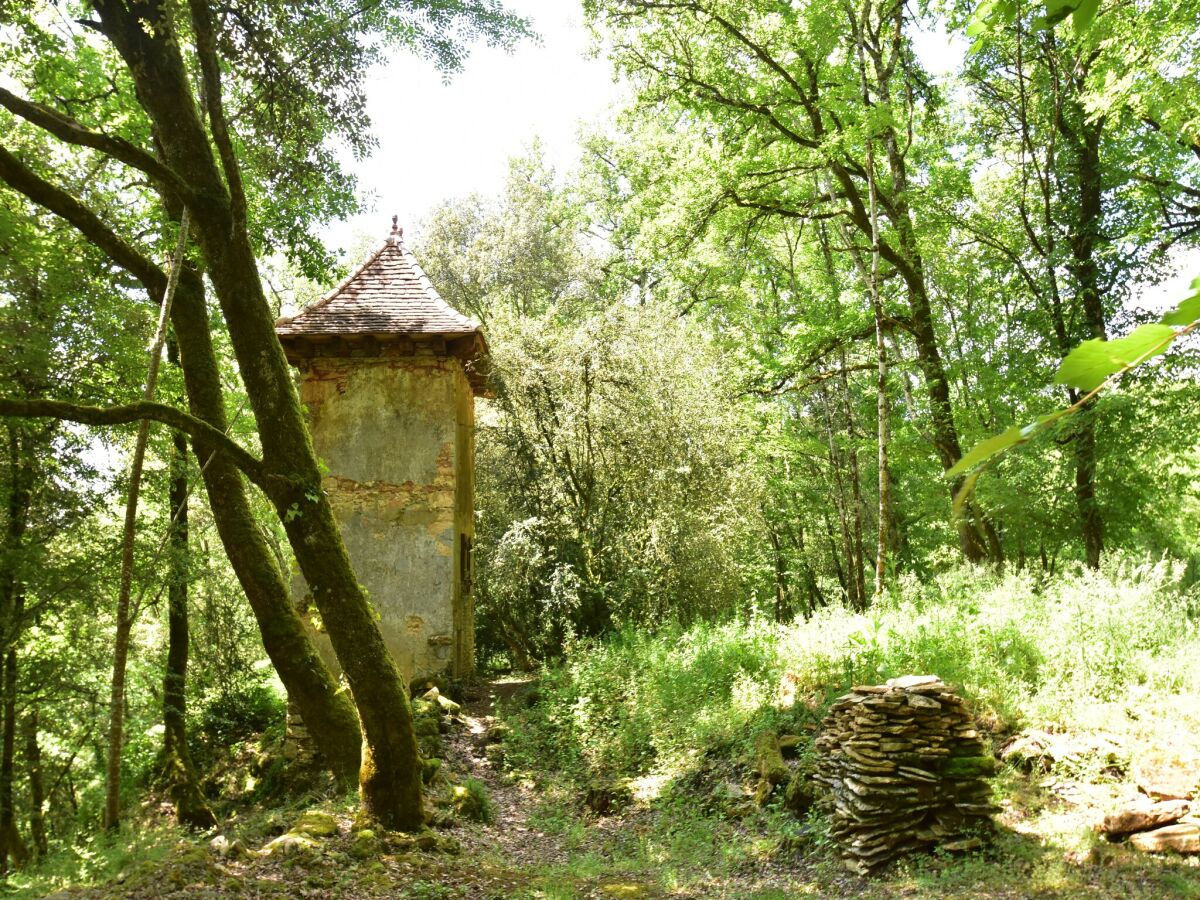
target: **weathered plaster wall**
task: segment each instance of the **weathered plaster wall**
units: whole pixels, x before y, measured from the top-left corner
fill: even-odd
[[[469,671],[473,662],[473,612],[463,609],[461,553],[473,534],[473,396],[461,365],[456,359],[417,355],[391,358],[313,359],[302,369],[301,396],[308,409],[315,450],[330,471],[323,481],[359,578],[379,614],[382,634],[406,678],[448,670]],[[338,669],[327,639],[318,640],[329,663]],[[300,599],[307,593],[302,577],[297,575],[294,589]]]

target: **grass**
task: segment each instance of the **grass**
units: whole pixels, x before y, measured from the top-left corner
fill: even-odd
[[[1114,560],[1099,573],[1079,571],[1045,582],[1030,574],[955,569],[926,584],[904,581],[866,615],[826,609],[812,619],[783,625],[755,620],[619,633],[605,642],[573,646],[561,665],[544,674],[535,704],[515,702],[503,708],[508,765],[571,807],[569,784],[578,792],[596,778],[629,777],[640,803],[629,816],[637,838],[595,857],[590,824],[573,844],[589,879],[618,873],[653,879],[663,888],[716,896],[835,894],[888,895],[897,890],[928,896],[1199,896],[1200,868],[1188,861],[1150,858],[1098,840],[1092,822],[1130,788],[1106,756],[1085,754],[1033,778],[1005,767],[996,781],[1000,834],[988,852],[963,858],[917,857],[870,883],[844,875],[827,843],[819,814],[802,822],[777,807],[760,811],[722,799],[721,783],[753,784],[750,763],[754,735],[764,728],[811,735],[831,700],[855,683],[876,683],[906,673],[935,673],[958,687],[996,743],[1024,726],[1105,736],[1118,745],[1124,764],[1142,748],[1155,745],[1200,751],[1200,593],[1183,583],[1183,570],[1165,561]]]

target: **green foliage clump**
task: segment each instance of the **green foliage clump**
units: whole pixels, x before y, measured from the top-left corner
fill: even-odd
[[[518,725],[511,739],[510,762],[553,759],[584,762],[591,771],[625,775],[682,774],[705,752],[730,752],[747,758],[754,734],[766,727],[803,732],[821,717],[830,700],[854,684],[875,683],[908,673],[935,674],[960,688],[982,720],[1003,731],[1032,718],[1067,723],[1086,706],[1120,701],[1137,684],[1168,694],[1200,690],[1200,672],[1177,663],[1200,644],[1195,589],[1183,587],[1181,568],[1172,564],[1117,562],[1100,572],[1082,571],[1045,583],[1027,573],[998,574],[967,566],[925,583],[905,579],[867,614],[826,607],[811,618],[780,626],[757,618],[647,631],[627,629],[605,641],[574,644],[562,664],[544,677],[539,702],[532,710],[506,712]],[[554,758],[539,755],[548,745],[559,748]]]
[[[197,729],[200,746],[210,749],[225,748],[253,736],[284,725],[287,707],[282,696],[272,684],[261,681],[248,680],[208,697],[197,711]]]

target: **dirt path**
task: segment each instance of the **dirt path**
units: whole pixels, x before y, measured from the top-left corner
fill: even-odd
[[[612,843],[619,840],[628,823],[617,818],[589,821],[587,828],[572,828],[561,820],[546,820],[545,796],[531,784],[517,782],[500,771],[488,757],[488,747],[498,741],[492,730],[497,725],[495,705],[533,687],[533,679],[505,679],[479,685],[468,695],[461,712],[467,727],[457,727],[444,737],[445,762],[449,769],[460,776],[476,778],[486,785],[494,807],[495,819],[491,824],[459,824],[449,831],[462,844],[463,858],[485,860],[503,868],[523,872],[533,880],[560,882],[562,891],[576,897],[667,897],[661,888],[642,879],[618,879],[608,875],[590,877],[575,870],[579,860],[590,858],[601,860],[609,856]]]

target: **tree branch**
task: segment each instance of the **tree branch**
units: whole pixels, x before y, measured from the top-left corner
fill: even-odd
[[[66,220],[117,264],[136,277],[156,300],[161,294],[168,280],[165,274],[158,266],[111,230],[98,215],[65,190],[52,184],[34,172],[0,144],[0,180],[30,200]]]
[[[0,105],[14,114],[39,127],[65,142],[98,150],[148,175],[185,201],[191,199],[192,191],[177,175],[153,156],[122,138],[90,130],[75,120],[49,107],[22,98],[0,86]]]
[[[93,425],[116,425],[145,420],[160,422],[187,434],[201,444],[226,454],[251,482],[262,488],[266,488],[266,474],[262,462],[222,432],[206,422],[169,405],[144,401],[106,408],[81,405],[52,400],[28,400],[0,397],[0,417],[51,418]]]

